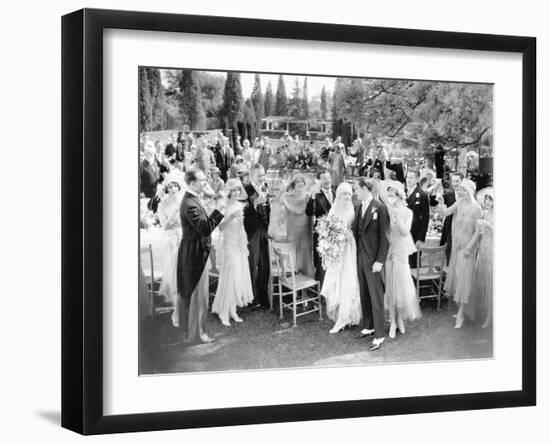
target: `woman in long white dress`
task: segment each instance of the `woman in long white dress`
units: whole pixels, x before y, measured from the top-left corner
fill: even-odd
[[[166,178],[164,187],[167,193],[160,202],[157,210],[157,214],[164,234],[166,249],[166,254],[161,283],[158,292],[174,304],[175,308],[172,314],[172,322],[175,327],[179,327],[179,321],[177,305],[179,298],[177,294],[177,264],[178,250],[182,233],[180,221],[180,207],[183,194],[182,189],[183,182],[182,178],[169,174]]]
[[[475,234],[478,220],[482,218],[482,212],[481,208],[474,198],[475,190],[475,183],[465,178],[457,189],[458,200],[448,209],[445,205],[441,196],[439,204],[441,214],[445,217],[453,213],[452,234],[452,247],[447,276],[444,289],[455,301],[459,307],[456,317],[455,329],[461,329],[466,316],[472,321],[476,320],[474,279],[476,260],[471,241]]]
[[[327,306],[327,316],[336,323],[329,333],[335,333],[347,326],[356,325],[360,323],[362,316],[357,268],[357,259],[356,244],[351,227],[355,214],[352,202],[352,186],[345,181],[338,186],[334,203],[329,212],[329,216],[333,215],[344,221],[348,230],[347,240],[341,261],[337,265],[327,267],[321,295],[325,297]]]
[[[421,317],[421,313],[409,264],[409,255],[417,251],[410,232],[413,216],[413,212],[406,206],[406,198],[403,186],[400,182],[392,181],[386,183],[384,191],[386,192],[382,199],[388,208],[390,219],[390,231],[388,235],[390,245],[386,262],[386,279],[385,304],[389,314],[390,324],[389,337],[394,339],[397,328],[403,335],[405,332],[404,320],[412,320]]]
[[[212,312],[218,314],[223,325],[230,326],[229,318],[239,323],[243,321],[237,314],[237,307],[243,307],[251,303],[254,299],[251,281],[248,258],[248,242],[243,222],[243,205],[238,198],[245,192],[239,179],[229,179],[226,184],[227,202],[224,218],[218,227],[219,233],[217,248],[219,249],[217,257],[221,260],[217,290],[212,307]]]

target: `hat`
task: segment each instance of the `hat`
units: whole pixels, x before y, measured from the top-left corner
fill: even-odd
[[[404,186],[402,183],[396,180],[386,180],[385,182],[384,180],[385,187],[384,185],[385,190],[386,190],[391,187],[396,193],[400,198],[404,200],[406,197]]]
[[[460,186],[462,187],[469,192],[472,197],[474,197],[476,189],[476,185],[475,184],[472,180],[466,179],[464,179],[461,184]]]
[[[494,188],[490,186],[489,187],[481,188],[476,195],[476,199],[478,203],[482,206],[484,203],[485,197],[488,196],[492,199],[494,200]]]
[[[179,170],[175,168],[174,168],[166,175],[163,182],[166,188],[171,183],[175,183],[179,186],[180,190],[184,189],[184,184],[185,174]]]

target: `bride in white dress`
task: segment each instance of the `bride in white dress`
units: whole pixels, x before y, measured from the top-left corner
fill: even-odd
[[[335,201],[328,215],[334,215],[344,221],[348,229],[347,241],[341,261],[336,265],[327,267],[321,295],[325,297],[327,306],[327,316],[336,323],[329,333],[335,333],[347,326],[359,324],[362,316],[357,268],[357,259],[356,244],[351,227],[355,214],[352,202],[352,186],[345,182],[339,185],[336,192]]]
[[[243,322],[237,314],[237,307],[243,307],[253,302],[253,295],[248,258],[248,242],[243,222],[243,205],[238,199],[245,192],[239,179],[229,179],[226,184],[227,196],[227,203],[224,218],[218,226],[219,234],[217,245],[218,252],[217,256],[221,261],[217,290],[212,307],[212,312],[218,314],[223,325],[230,326],[229,320],[230,318],[236,322]]]

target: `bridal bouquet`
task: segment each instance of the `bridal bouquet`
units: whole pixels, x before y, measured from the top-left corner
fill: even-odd
[[[348,230],[343,220],[333,214],[320,217],[317,221],[315,229],[319,237],[317,249],[322,259],[323,267],[326,270],[329,265],[333,266],[337,265],[341,262],[345,246],[348,240]]]

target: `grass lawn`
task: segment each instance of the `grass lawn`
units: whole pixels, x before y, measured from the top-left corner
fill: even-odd
[[[335,334],[328,334],[333,322],[327,319],[319,321],[318,312],[298,318],[298,327],[290,327],[290,314],[281,321],[274,312],[266,311],[253,312],[245,308],[240,314],[244,321],[240,324],[234,323],[229,327],[222,326],[215,315],[209,314],[207,324],[207,332],[217,340],[209,344],[191,345],[177,343],[177,330],[171,326],[169,316],[160,317],[153,323],[149,323],[145,332],[146,339],[141,361],[141,374],[288,368],[316,366],[333,366],[466,359],[493,358],[492,328],[482,329],[479,323],[464,323],[462,329],[455,331],[453,314],[456,309],[438,311],[428,302],[422,307],[423,317],[413,322],[406,322],[406,335],[399,334],[392,340],[387,337],[381,349],[375,352],[367,351],[371,340],[358,338],[360,327],[354,327]]]

